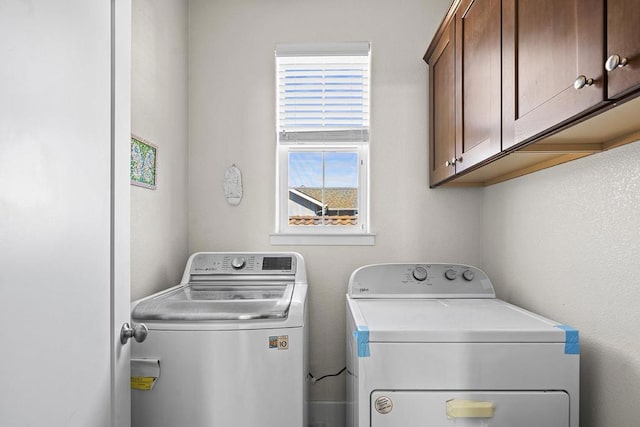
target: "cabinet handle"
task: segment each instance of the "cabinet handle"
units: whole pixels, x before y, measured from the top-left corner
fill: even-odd
[[[587,77],[583,75],[579,75],[574,82],[574,87],[576,90],[580,90],[586,86],[591,86],[594,82],[593,78],[587,78]]]
[[[621,68],[627,65],[628,63],[628,59],[624,57],[620,57],[619,55],[615,54],[611,55],[605,62],[605,69],[610,72],[616,69],[617,68]]]
[[[453,157],[451,160],[447,160],[445,163],[445,167],[454,166],[456,162],[462,162],[462,157],[457,157],[459,158]]]

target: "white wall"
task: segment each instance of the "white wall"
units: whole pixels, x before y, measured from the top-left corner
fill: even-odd
[[[345,365],[345,293],[349,275],[356,268],[367,263],[401,261],[456,261],[478,265],[481,204],[481,189],[430,191],[427,184],[427,69],[422,57],[449,4],[449,0],[329,0],[318,2],[291,0],[267,1],[249,0],[227,1],[191,0],[189,6],[189,252],[204,250],[296,250],[305,255],[310,284],[311,371],[317,376],[338,371]],[[275,83],[274,45],[280,42],[327,42],[331,41],[370,41],[372,45],[372,85],[371,206],[373,231],[377,233],[376,245],[371,247],[274,247],[269,244],[269,233],[274,232],[275,186]],[[225,170],[234,163],[243,171],[245,195],[240,206],[232,207],[224,200],[222,182]],[[311,400],[344,400],[344,381],[343,377],[325,380],[312,386]]]
[[[187,257],[187,117],[188,113],[187,96],[187,0],[133,0],[132,65],[132,133],[158,146],[157,189],[152,190],[131,186],[131,286],[132,300],[179,283]]]
[[[581,427],[638,426],[636,411],[640,396],[640,341],[637,334],[640,329],[640,164],[640,141],[613,151],[595,155],[484,189],[483,204],[483,267],[494,283],[499,297],[579,329],[581,342]]]

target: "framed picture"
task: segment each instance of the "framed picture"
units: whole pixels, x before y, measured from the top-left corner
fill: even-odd
[[[131,184],[151,189],[156,189],[157,173],[157,147],[142,138],[132,135],[131,138],[131,167],[130,174]]]

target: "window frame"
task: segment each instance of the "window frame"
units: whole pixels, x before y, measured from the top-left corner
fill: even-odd
[[[353,141],[345,142],[337,141],[325,142],[313,141],[280,142],[279,137],[279,114],[280,110],[278,64],[276,59],[276,127],[276,186],[275,233],[271,234],[271,245],[371,245],[375,244],[375,235],[370,230],[370,201],[369,184],[370,138],[371,69],[371,55],[369,49],[368,58],[368,93],[369,101],[367,119],[367,141],[359,142]],[[318,225],[304,226],[289,225],[289,156],[290,152],[357,152],[358,162],[358,225]],[[318,56],[329,57],[341,50],[348,52],[352,44],[343,44],[338,43],[329,45],[286,45],[284,50],[291,49],[305,52],[307,56]],[[364,43],[358,43],[360,49]],[[365,44],[369,48],[369,43]]]
[[[297,234],[309,234],[310,232],[326,234],[356,234],[368,232],[368,182],[368,147],[361,145],[342,145],[338,146],[316,145],[292,146],[278,147],[278,165],[280,169],[278,176],[277,217],[279,221],[277,228],[280,233]],[[343,152],[356,153],[358,157],[358,225],[330,225],[296,226],[289,225],[289,154],[293,152]]]

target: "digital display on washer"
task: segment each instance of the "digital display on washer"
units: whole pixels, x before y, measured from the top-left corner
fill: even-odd
[[[262,270],[291,270],[292,266],[292,257],[264,257],[263,259]]]

